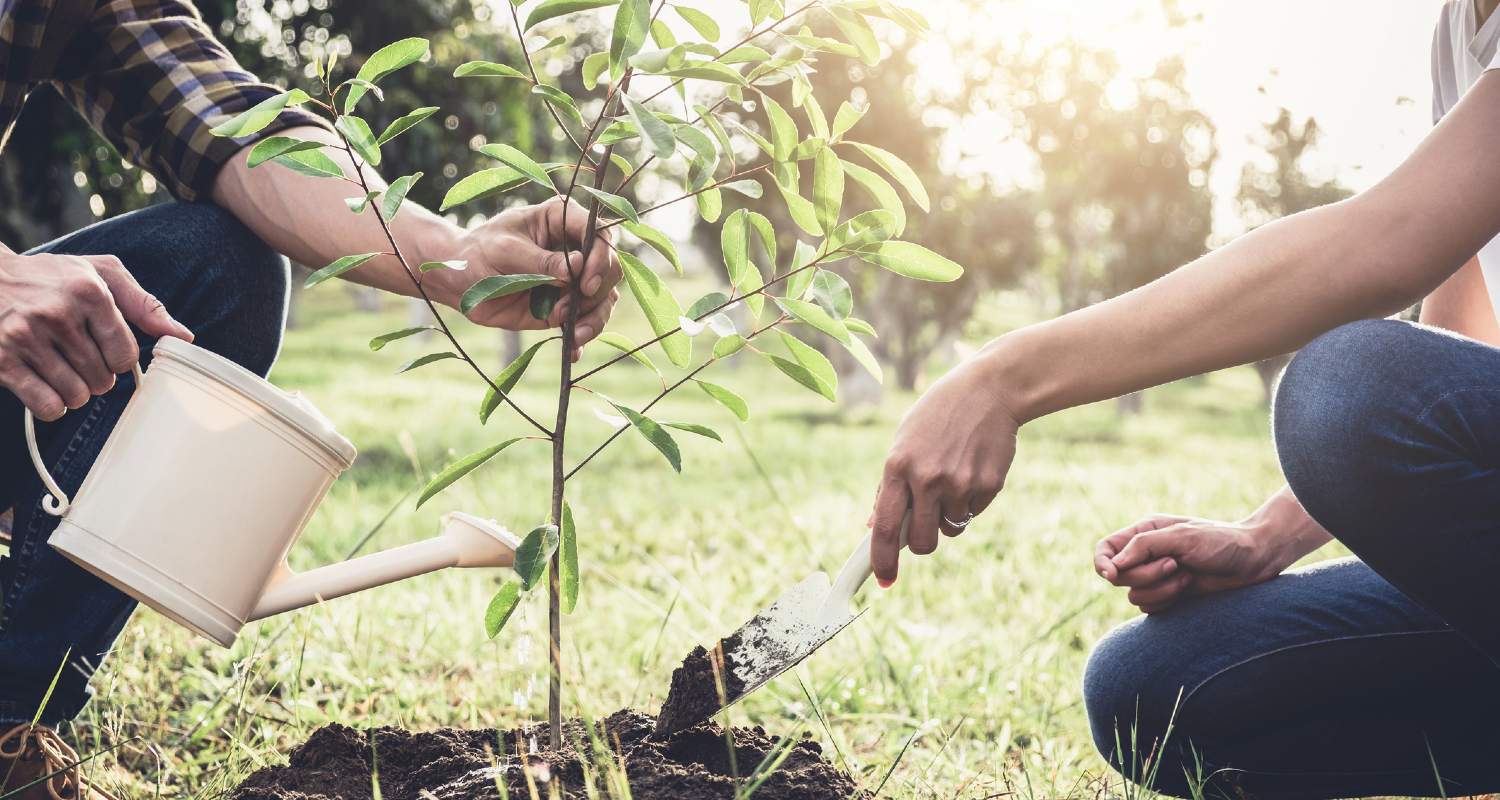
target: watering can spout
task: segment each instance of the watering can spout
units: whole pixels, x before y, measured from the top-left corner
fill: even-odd
[[[511,567],[519,541],[513,534],[493,522],[460,512],[452,512],[444,517],[442,533],[433,538],[296,574],[284,565],[268,582],[257,605],[245,621],[256,620],[378,586],[451,567]]]

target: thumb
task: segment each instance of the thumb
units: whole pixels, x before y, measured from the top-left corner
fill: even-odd
[[[1187,540],[1190,535],[1185,528],[1178,525],[1163,529],[1140,534],[1133,538],[1111,561],[1119,572],[1168,556],[1175,556],[1181,563],[1181,553],[1187,546]]]
[[[163,304],[154,296],[142,288],[118,260],[112,257],[92,257],[91,260],[110,291],[123,317],[149,336],[156,337],[171,336],[191,342],[194,337],[191,331],[172,317]]]

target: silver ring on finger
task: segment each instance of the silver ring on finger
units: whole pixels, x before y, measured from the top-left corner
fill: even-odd
[[[944,523],[955,529],[961,530],[967,527],[976,516],[972,512],[960,521],[955,521],[951,520],[944,515],[942,519]]]

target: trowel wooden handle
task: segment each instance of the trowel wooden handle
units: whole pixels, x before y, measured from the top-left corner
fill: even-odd
[[[841,602],[847,604],[873,573],[870,554],[873,537],[872,531],[864,537],[854,550],[839,573],[829,592],[829,603]],[[899,533],[899,549],[905,549],[908,544],[911,513],[909,508],[903,518]]]

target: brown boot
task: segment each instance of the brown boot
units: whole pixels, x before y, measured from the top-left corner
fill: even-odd
[[[7,795],[7,800],[118,800],[113,796],[83,781],[78,765],[81,759],[51,728],[23,722],[0,734],[0,795]]]

